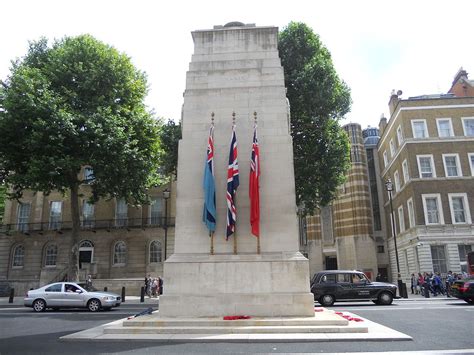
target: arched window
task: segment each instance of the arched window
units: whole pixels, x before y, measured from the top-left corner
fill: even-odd
[[[126,246],[125,242],[121,241],[120,241],[116,243],[114,247],[114,264],[125,264],[126,262],[126,255],[127,249],[126,251]]]
[[[150,263],[157,263],[162,261],[162,256],[161,258],[162,253],[162,249],[161,242],[159,241],[152,241],[150,245],[150,253],[149,257]]]
[[[14,267],[23,267],[24,265],[24,257],[25,251],[23,246],[21,245],[17,245],[19,246],[16,246],[13,252],[12,265]]]
[[[58,251],[57,245],[53,244],[49,244],[46,249],[45,254],[45,258],[44,265],[47,266],[56,266],[57,257]]]

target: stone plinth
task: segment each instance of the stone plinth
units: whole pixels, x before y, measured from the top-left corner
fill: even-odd
[[[309,289],[309,271],[308,262],[299,251],[294,178],[292,138],[289,132],[289,108],[285,94],[284,75],[277,49],[278,27],[237,26],[192,32],[195,47],[186,80],[182,124],[182,139],[179,144],[175,247],[175,254],[164,263],[164,293],[160,298],[160,317],[201,317],[246,314],[254,316],[313,316],[313,297]],[[216,187],[217,223],[214,241],[214,255],[210,255],[210,235],[202,220],[204,194],[202,186],[206,150],[212,112],[215,112],[214,147],[214,163]],[[261,254],[257,254],[257,239],[250,234],[249,182],[250,160],[254,122],[254,112],[257,112],[261,165],[260,190],[260,234]],[[236,198],[237,217],[236,232],[229,240],[225,241],[227,171],[233,112],[235,112],[240,182]],[[234,255],[234,237],[237,242],[237,255]]]

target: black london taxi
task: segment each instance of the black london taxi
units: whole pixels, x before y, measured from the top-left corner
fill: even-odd
[[[371,282],[362,271],[351,270],[327,270],[316,273],[311,280],[311,291],[314,295],[314,299],[324,306],[331,306],[337,301],[365,301],[370,300],[379,305],[390,305],[396,297],[397,286],[393,284],[382,282]]]
[[[451,287],[451,292],[454,297],[461,299],[470,304],[474,304],[474,275],[469,278],[455,281]]]

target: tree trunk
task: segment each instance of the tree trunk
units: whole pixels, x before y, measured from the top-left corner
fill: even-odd
[[[77,183],[73,183],[70,189],[71,193],[70,201],[71,203],[71,217],[72,221],[71,242],[71,246],[69,260],[68,279],[72,281],[79,282],[79,259],[78,261],[79,254],[78,246],[80,227],[80,214],[78,193],[78,189],[79,185]]]

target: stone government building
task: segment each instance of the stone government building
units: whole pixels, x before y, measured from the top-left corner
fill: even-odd
[[[460,69],[448,94],[427,95],[403,99],[397,94],[392,94],[389,102],[390,118],[381,117],[378,129],[373,127],[362,130],[359,124],[353,123],[344,126],[351,140],[351,166],[346,183],[340,187],[338,198],[313,216],[300,216],[300,251],[309,258],[310,274],[325,269],[363,269],[373,280],[378,271],[391,282],[396,282],[396,259],[391,227],[391,213],[388,193],[384,183],[389,177],[393,183],[393,210],[401,274],[404,281],[409,283],[410,274],[424,271],[459,272],[467,270],[466,253],[474,249],[474,230],[472,209],[474,204],[474,84],[468,78],[466,71]],[[165,186],[149,190],[152,205],[133,207],[120,200],[102,200],[92,207],[83,198],[79,250],[81,280],[91,273],[98,288],[106,286],[118,292],[125,285],[130,293],[138,294],[145,274],[163,275],[163,261],[174,252],[174,226],[176,188],[174,183],[169,187],[169,199],[164,199]],[[8,282],[20,295],[27,289],[62,279],[65,275],[71,246],[69,201],[59,193],[26,192],[21,202],[6,201],[4,223],[0,230],[0,282]],[[93,174],[91,168],[84,167],[82,174]],[[87,197],[88,187],[85,183],[80,189]]]

